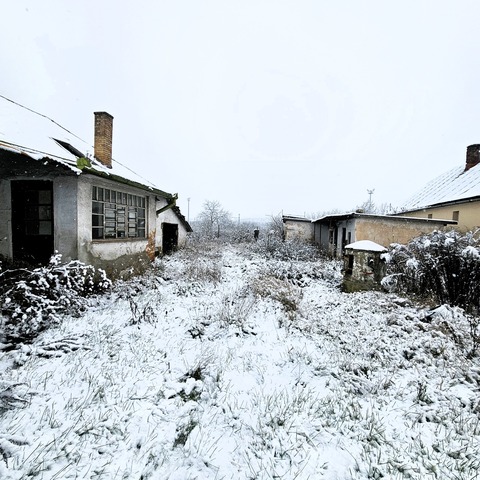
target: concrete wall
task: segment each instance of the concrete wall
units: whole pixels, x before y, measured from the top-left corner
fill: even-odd
[[[62,254],[62,261],[69,261],[73,259],[77,259],[78,252],[77,241],[77,197],[78,177],[67,177],[64,176],[53,179],[53,207],[54,229],[54,249]]]
[[[347,219],[336,222],[334,227],[330,228],[327,224],[315,224],[314,229],[314,242],[319,245],[322,250],[333,256],[338,257],[342,255],[343,251],[343,246],[347,244],[355,241],[355,219]]]
[[[384,217],[354,217],[354,218],[332,221],[331,225],[318,223],[314,224],[314,241],[325,251],[329,254],[338,258],[343,255],[343,248],[346,244],[362,240],[371,240],[387,248],[393,243],[399,243],[403,244],[407,243],[414,238],[424,234],[429,233],[437,229],[452,228],[453,226],[444,227],[441,222],[411,220],[406,218],[396,217],[392,218]]]
[[[395,243],[406,244],[414,238],[423,234],[427,234],[435,230],[445,228],[442,224],[430,222],[422,222],[399,218],[395,219],[383,218],[356,218],[355,241],[364,240],[370,240],[388,248],[390,244]]]
[[[385,262],[382,260],[380,252],[374,252],[352,249],[345,249],[344,262],[344,270],[343,289],[348,292],[352,292],[362,290],[372,290],[381,289],[381,281],[385,274],[386,269]]]
[[[460,233],[465,233],[469,231],[473,231],[480,228],[480,200],[471,202],[441,207],[431,208],[401,214],[419,218],[428,218],[430,214],[435,219],[440,219],[455,220],[454,216],[454,212],[458,212],[458,225],[453,228],[457,229]]]
[[[285,240],[297,240],[310,243],[313,241],[314,233],[313,224],[311,221],[293,220],[286,219],[284,222],[284,232]]]

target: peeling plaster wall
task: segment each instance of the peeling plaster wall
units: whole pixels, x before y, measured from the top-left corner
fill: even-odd
[[[284,230],[285,240],[299,240],[305,242],[312,242],[313,240],[314,232],[313,223],[308,221],[302,221],[288,220],[288,219],[284,221]]]
[[[385,274],[386,268],[385,263],[381,258],[382,253],[350,249],[345,249],[344,262],[344,275],[343,286],[344,290],[350,292],[362,290],[370,290],[381,289],[381,281]],[[353,260],[353,264],[351,270],[349,267],[349,259]]]
[[[356,221],[356,236],[354,241],[365,240],[370,240],[388,248],[390,244],[395,243],[404,244],[419,236],[436,230],[445,228],[441,224],[435,223],[413,221],[399,218],[398,220],[379,218],[358,218]]]
[[[423,221],[405,219],[401,218],[369,217],[355,217],[357,218],[346,219],[335,222],[332,221],[331,225],[316,223],[314,229],[314,241],[324,250],[330,254],[340,258],[343,253],[343,246],[349,243],[362,240],[370,240],[388,248],[391,243],[399,243],[404,244],[421,235],[427,233],[440,229],[449,229],[454,227],[452,226],[444,227],[441,222]]]

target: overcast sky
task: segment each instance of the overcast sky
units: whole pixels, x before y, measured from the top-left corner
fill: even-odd
[[[467,145],[480,142],[480,4],[477,0],[394,1],[322,0],[140,0],[133,3],[113,0],[20,0],[3,2],[0,35],[0,94],[49,116],[93,145],[93,111],[107,111],[114,116],[113,156],[167,192],[178,192],[181,210],[193,220],[201,210],[205,200],[216,200],[236,218],[263,218],[280,213],[301,215],[333,210],[349,210],[369,199],[367,190],[374,190],[372,201],[399,205],[435,176],[464,163]]]

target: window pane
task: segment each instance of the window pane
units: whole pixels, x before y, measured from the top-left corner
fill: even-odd
[[[145,207],[146,203],[145,197],[125,193],[114,190],[106,189],[99,187],[92,187],[92,236],[97,239],[102,238],[124,238],[145,237],[146,213]],[[52,215],[51,211],[44,210],[42,216],[46,217],[45,220],[51,220],[47,215]]]
[[[39,234],[42,235],[51,235],[52,233],[52,222],[50,221],[40,221],[39,224]]]
[[[92,213],[101,214],[105,213],[104,212],[104,204],[99,202],[94,201],[93,203],[92,201]]]
[[[92,214],[92,226],[94,227],[98,227],[103,226],[103,218],[105,218],[101,215]]]
[[[105,208],[105,218],[108,219],[115,219],[115,210],[111,208]]]
[[[105,227],[105,238],[116,238],[116,232],[114,227]]]
[[[92,231],[92,238],[95,239],[102,239],[103,237],[103,228],[93,228]]]
[[[39,206],[39,212],[38,210],[40,220],[51,220],[52,218],[52,210],[51,206],[45,206]]]

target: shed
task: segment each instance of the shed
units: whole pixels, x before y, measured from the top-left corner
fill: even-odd
[[[283,238],[286,240],[296,240],[308,243],[312,243],[313,239],[313,222],[309,218],[287,215],[283,215],[282,220],[284,225],[283,234]]]
[[[385,275],[386,266],[382,256],[383,253],[388,252],[386,248],[370,240],[362,240],[346,245],[344,250],[343,289],[348,292],[363,290],[376,290],[381,289],[381,281]]]
[[[452,228],[457,222],[452,220],[420,218],[401,216],[368,214],[356,212],[328,215],[314,221],[314,241],[321,249],[338,258],[342,257],[346,245],[363,240],[370,240],[385,245],[389,245],[393,243],[407,243],[414,238],[439,229]]]

